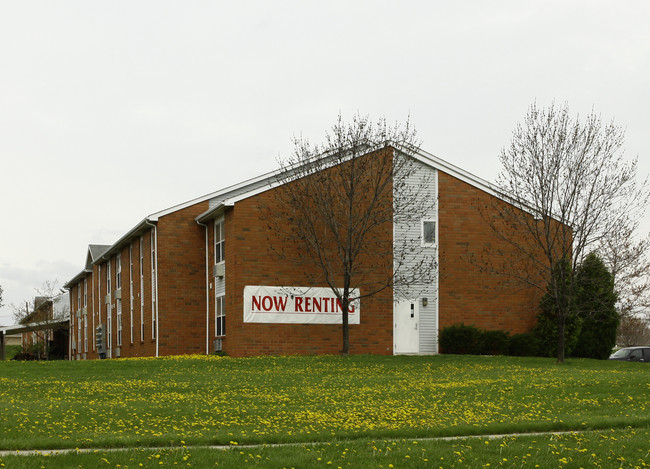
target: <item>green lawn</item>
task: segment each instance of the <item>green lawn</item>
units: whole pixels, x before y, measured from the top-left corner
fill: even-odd
[[[0,464],[42,467],[36,461],[52,461],[50,468],[68,466],[55,458],[75,458],[74,466],[95,467],[98,460],[107,466],[136,467],[149,464],[209,466],[236,467],[245,463],[273,467],[309,467],[322,462],[325,467],[391,467],[439,467],[479,467],[492,454],[503,457],[490,465],[510,466],[543,457],[556,461],[553,466],[580,460],[580,465],[594,467],[624,467],[633,460],[637,467],[649,455],[639,455],[647,445],[650,422],[650,365],[644,364],[572,359],[559,366],[551,359],[441,355],[426,357],[267,357],[240,359],[221,357],[194,357],[76,362],[0,362],[0,449],[97,448],[162,446],[167,450],[133,449],[129,451],[34,457],[0,456]],[[576,435],[545,436],[498,440],[415,441],[419,438],[539,431],[583,431]],[[195,445],[229,445],[238,449],[224,452],[193,447]],[[246,444],[301,443],[296,446],[242,448]],[[604,449],[610,442],[619,452]],[[444,456],[444,464],[432,464]],[[608,430],[597,434],[585,430]]]
[[[402,439],[392,440],[360,440],[346,441],[334,440],[330,442],[310,444],[305,443],[288,446],[233,447],[226,450],[181,446],[173,448],[111,450],[98,450],[87,453],[49,454],[30,456],[0,456],[0,465],[9,468],[56,468],[67,467],[96,468],[100,467],[131,468],[158,468],[162,466],[241,468],[251,467],[266,468],[424,468],[495,468],[499,467],[556,468],[647,468],[650,460],[650,430],[632,428],[623,430],[606,430],[580,433],[488,438],[469,438],[450,441]]]
[[[5,348],[5,358],[6,360],[10,360],[18,353],[22,351],[22,346],[20,345],[6,345]]]

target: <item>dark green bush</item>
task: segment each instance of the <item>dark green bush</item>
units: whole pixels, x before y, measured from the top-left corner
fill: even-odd
[[[443,328],[440,333],[440,345],[442,353],[455,354],[479,354],[481,347],[481,338],[482,334],[481,330],[474,326],[466,325],[461,323]]]
[[[481,332],[480,341],[480,348],[479,353],[483,355],[507,355],[509,350],[509,335],[507,332],[500,330],[487,330]]]
[[[538,337],[531,332],[526,332],[528,333],[515,334],[510,337],[508,355],[513,356],[538,356],[540,353],[540,345]]]
[[[441,353],[493,355],[528,356],[543,356],[547,353],[542,342],[537,334],[537,330],[510,336],[508,332],[501,330],[482,330],[474,326],[462,324],[442,328],[440,336]]]
[[[29,352],[23,352],[21,351],[13,356],[10,360],[21,361],[33,361],[40,360],[38,356]]]

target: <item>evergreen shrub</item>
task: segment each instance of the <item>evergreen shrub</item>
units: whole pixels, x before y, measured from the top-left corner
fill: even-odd
[[[474,326],[461,323],[443,328],[440,333],[440,345],[442,353],[453,354],[480,354],[482,331]]]
[[[509,350],[509,344],[510,338],[507,332],[500,330],[486,330],[481,332],[479,353],[483,355],[507,355]]]
[[[508,355],[513,356],[538,356],[540,353],[540,342],[537,336],[531,332],[515,334],[510,337]]]

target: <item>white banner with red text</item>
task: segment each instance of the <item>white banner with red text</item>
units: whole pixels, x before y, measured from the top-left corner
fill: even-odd
[[[245,286],[244,291],[244,322],[253,323],[317,324],[342,324],[342,310],[341,303],[330,288],[312,287]],[[358,298],[349,305],[348,312],[348,324],[360,324],[360,304]],[[357,298],[360,292],[356,289],[351,291],[350,297]]]

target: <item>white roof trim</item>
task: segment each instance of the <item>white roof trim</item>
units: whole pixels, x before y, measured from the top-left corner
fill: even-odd
[[[204,201],[226,196],[230,193],[261,183],[268,182],[268,183],[230,198],[225,199],[215,207],[208,210],[195,218],[198,223],[224,207],[233,206],[238,202],[283,184],[277,180],[277,176],[286,170],[280,169],[275,170],[210,193],[148,215],[107,249],[104,254],[112,254],[115,248],[122,244],[146,225],[157,222],[161,217]],[[498,190],[496,186],[432,154],[420,149],[415,152],[408,149],[393,145],[398,150],[408,154],[423,163],[435,169],[441,170],[458,179],[501,199],[508,201],[506,196]],[[92,263],[98,264],[105,257],[101,256]]]
[[[495,185],[434,155],[423,150],[420,150],[416,153],[411,153],[410,155],[419,161],[434,168],[442,171],[458,179],[484,191],[498,198],[504,198],[503,194],[498,189]]]
[[[220,197],[239,189],[267,180],[269,180],[281,172],[281,170],[275,170],[241,182],[202,196],[151,214],[145,219],[152,221],[158,221],[159,217],[161,217],[204,201]]]
[[[491,195],[505,200],[506,198],[498,189],[495,185],[438,157],[421,149],[416,152],[411,152],[406,149],[402,149],[398,147],[397,150],[405,153],[419,161],[435,169],[440,170]],[[225,200],[217,206],[196,217],[197,220],[202,219],[207,215],[217,211],[217,208],[228,206],[232,206],[236,203],[247,198],[254,196],[283,184],[273,177],[281,172],[276,170],[275,172],[266,174],[249,182],[259,182],[265,179],[269,181],[268,185],[259,187],[242,193],[234,197]],[[245,187],[246,184],[242,183],[237,188]],[[221,194],[229,192],[224,189]]]

